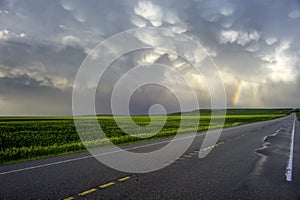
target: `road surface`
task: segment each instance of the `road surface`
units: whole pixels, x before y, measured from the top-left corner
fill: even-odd
[[[199,160],[198,151],[204,139],[203,133],[199,133],[191,146],[181,158],[160,170],[148,173],[134,174],[117,171],[102,164],[88,153],[81,153],[9,165],[0,167],[0,199],[136,199],[265,199],[300,199],[300,124],[293,114],[286,117],[270,121],[256,123],[224,129],[219,141],[205,158]],[[161,147],[168,143],[169,139],[162,139],[158,140],[129,145],[124,148],[134,151],[147,152]],[[109,148],[100,151],[110,152]]]

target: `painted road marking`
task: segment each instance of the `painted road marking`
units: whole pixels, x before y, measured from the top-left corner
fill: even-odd
[[[118,179],[119,182],[123,182],[131,178],[129,177],[131,176],[128,176]]]
[[[293,154],[294,144],[294,140],[295,124],[296,119],[294,116],[294,120],[293,127],[291,137],[290,150],[288,164],[286,168],[286,171],[285,176],[286,174],[286,180],[290,182],[291,180],[292,182],[292,176],[293,160]]]
[[[92,188],[92,189],[82,192],[78,194],[80,196],[84,196],[93,192],[97,191],[97,189],[96,188]]]
[[[65,160],[54,162],[28,167],[2,172],[1,171],[0,176],[3,175],[19,172],[30,170],[38,168],[49,167],[47,166],[57,165],[70,162],[86,159],[87,159],[103,155],[105,155],[120,152],[125,150],[125,151],[137,149],[146,147],[153,146],[161,144],[169,143],[171,139],[168,140],[154,143],[153,143],[125,149],[121,149],[108,152],[100,153],[99,154],[91,155],[75,158]],[[270,122],[280,121],[286,119],[284,118],[280,118],[270,121],[258,122],[254,124],[247,124],[240,126],[233,127],[229,127],[222,130],[228,130],[237,129],[241,127],[250,127],[254,125],[261,124],[266,124]],[[193,136],[188,136],[180,138],[172,139],[174,141],[188,139],[195,136],[191,135]],[[201,132],[196,134],[196,137],[198,137],[206,134],[206,132]],[[220,129],[217,129],[213,131],[217,131]]]
[[[220,145],[224,144],[224,142],[220,142],[214,145],[214,147],[216,147]]]
[[[104,189],[115,184],[115,182],[111,182],[104,184],[100,186],[99,187],[99,188]]]
[[[201,151],[206,151],[211,149],[215,146],[211,146],[201,149]]]
[[[199,153],[199,150],[196,150],[194,151],[184,155],[176,160],[184,160],[184,158],[190,158],[194,155],[197,155]],[[224,144],[224,142],[220,142],[216,144],[202,149],[200,151],[205,151],[211,149],[220,145]]]
[[[66,197],[68,198],[64,198],[63,200],[74,200],[74,197]]]
[[[81,196],[81,197],[89,194],[98,190],[97,188],[92,188],[90,189],[85,191],[78,194],[77,195],[77,196]],[[110,186],[115,185],[115,182],[111,181],[112,182],[109,182],[105,184],[99,186],[99,188],[104,189]],[[117,178],[118,182],[123,182],[131,178],[130,176],[126,176],[118,179]],[[71,196],[71,197],[64,198],[63,200],[74,200],[74,197]]]
[[[212,149],[215,147],[219,146],[220,145],[224,144],[224,142],[220,142],[216,144],[211,146],[205,147],[207,148],[200,149],[200,150],[199,154],[202,150],[202,152],[205,151]]]

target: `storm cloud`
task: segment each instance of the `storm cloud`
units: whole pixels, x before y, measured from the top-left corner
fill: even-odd
[[[277,0],[257,0],[251,1],[229,0],[191,0],[187,1],[173,0],[162,1],[156,0],[144,0],[104,1],[93,0],[89,1],[71,0],[52,1],[48,0],[34,1],[0,0],[0,115],[71,115],[73,83],[80,65],[89,54],[98,44],[115,34],[134,28],[152,27],[167,28],[176,34],[189,36],[201,44],[208,55],[204,55],[192,47],[184,53],[187,58],[203,65],[202,61],[209,55],[214,61],[218,68],[225,86],[227,107],[300,107],[300,2],[296,0],[287,1]],[[157,49],[137,51],[121,57],[110,66],[97,88],[97,113],[110,113],[110,99],[114,85],[122,75],[135,66],[159,63],[167,65],[181,71],[195,89],[199,102],[200,107],[209,107],[210,103],[208,90],[203,79],[191,70],[186,62],[175,54]],[[178,102],[168,90],[151,86],[141,88],[133,95],[130,110],[135,114],[144,114],[154,104],[159,103],[165,106],[170,113],[178,111]],[[167,45],[167,41],[155,36],[151,37],[136,35],[141,44],[154,43],[158,45]],[[163,81],[173,84],[177,92],[185,93],[184,89],[180,87],[172,75],[167,73],[155,74]],[[124,41],[124,45],[130,45],[130,41]],[[190,96],[186,92],[186,99]]]

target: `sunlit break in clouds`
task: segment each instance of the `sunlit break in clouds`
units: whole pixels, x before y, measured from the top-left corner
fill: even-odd
[[[186,58],[191,59],[205,70],[205,60],[209,55],[217,66],[225,88],[228,107],[257,107],[261,108],[278,107],[300,107],[300,5],[300,1],[264,0],[243,1],[235,0],[191,0],[187,1],[173,0],[161,1],[157,0],[147,1],[140,0],[84,1],[76,0],[46,1],[29,1],[1,0],[0,8],[0,115],[70,115],[72,111],[72,90],[77,71],[88,54],[101,42],[115,34],[131,29],[148,27],[167,28],[175,34],[186,35],[201,44],[207,54],[203,54],[198,49],[183,47],[189,51],[184,52]],[[106,72],[105,78],[99,82],[96,97],[96,109],[98,113],[110,113],[110,106],[109,101],[114,85],[120,77],[134,66],[149,65],[156,63],[170,66],[184,74],[188,79],[189,84],[195,88],[199,102],[200,109],[210,107],[210,101],[207,84],[204,79],[188,68],[188,63],[174,52],[166,52],[159,49],[149,49],[144,51],[136,51],[122,56],[112,64]],[[157,89],[145,86],[136,91],[133,96],[130,108],[133,114],[143,114],[148,112],[148,108],[153,104],[160,103],[166,106],[168,112],[178,112],[178,103],[169,90]],[[152,74],[158,79],[173,86],[180,93],[188,99],[190,95],[176,78],[166,72],[159,74]],[[143,44],[149,43],[173,47],[172,44],[156,35],[148,36],[141,34],[135,37]],[[124,40],[121,45],[125,47],[131,45],[130,41]],[[118,50],[111,48],[111,52]],[[96,57],[100,55],[92,54]]]

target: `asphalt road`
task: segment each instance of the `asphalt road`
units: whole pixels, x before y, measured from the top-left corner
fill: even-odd
[[[148,173],[134,174],[117,171],[102,164],[88,153],[81,153],[4,166],[0,166],[0,199],[126,199],[265,199],[300,199],[300,124],[293,115],[284,118],[224,129],[218,143],[204,159],[198,159],[198,151],[203,141],[204,135],[199,133],[190,147],[182,157],[171,164],[162,169]],[[170,139],[163,139],[154,141],[130,145],[122,147],[137,152],[148,152],[159,148],[167,144]],[[295,125],[293,150],[292,181],[286,181],[286,172],[290,156],[290,148],[294,122],[295,120]],[[114,154],[111,149],[102,149],[101,152]]]

